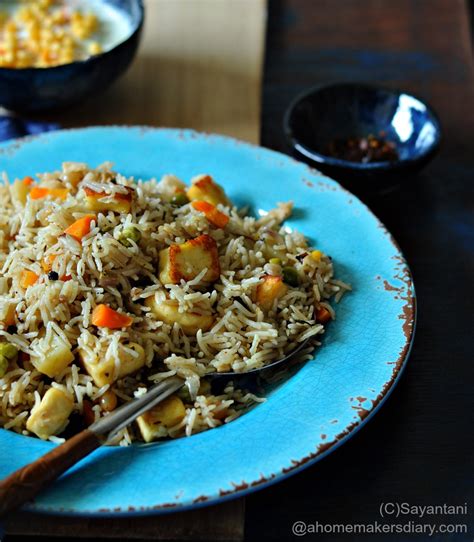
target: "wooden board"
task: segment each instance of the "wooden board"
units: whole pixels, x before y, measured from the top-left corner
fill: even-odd
[[[104,94],[79,106],[63,112],[40,116],[41,120],[57,122],[66,127],[121,124],[141,124],[172,127],[184,127],[229,135],[258,144],[260,131],[260,100],[266,14],[266,0],[147,0],[145,32],[138,56],[125,76]],[[95,540],[99,538],[172,540],[243,540],[245,500],[241,499],[213,507],[162,516],[123,519],[81,519],[39,516],[20,513],[10,518],[6,524],[6,532],[10,535],[89,538]]]

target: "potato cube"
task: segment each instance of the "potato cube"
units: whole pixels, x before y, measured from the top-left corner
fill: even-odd
[[[103,192],[96,192],[88,188],[83,188],[86,195],[85,200],[85,206],[90,210],[96,212],[104,212],[111,211],[125,214],[130,212],[132,201],[132,190],[130,189],[127,194],[115,194],[113,200],[114,201],[102,201],[104,197],[109,199],[110,195]]]
[[[158,438],[168,436],[168,430],[182,421],[186,413],[184,405],[181,399],[177,395],[172,395],[163,401],[151,410],[138,417],[137,421],[140,431],[145,442],[150,442]]]
[[[116,367],[114,358],[110,357],[101,358],[99,354],[91,355],[83,349],[78,350],[79,356],[85,369],[99,388],[107,384],[111,384],[116,380],[137,371],[145,365],[146,358],[144,348],[137,343],[130,343],[126,345],[127,349],[131,349],[138,355],[134,356],[122,347],[119,347],[120,366],[116,375]]]
[[[196,200],[205,201],[216,206],[220,203],[221,204],[227,206],[232,206],[221,186],[214,182],[213,178],[208,175],[200,175],[192,179],[192,184],[187,193],[189,200]]]
[[[194,279],[204,268],[208,268],[202,280],[209,283],[216,281],[220,275],[220,267],[218,255],[217,245],[213,238],[208,235],[201,235],[182,244],[178,244],[172,245],[168,248],[160,251],[160,279],[163,284],[167,284],[171,283],[178,284],[181,279],[188,281]]]
[[[172,326],[175,322],[179,324],[186,335],[195,335],[199,329],[206,331],[212,327],[214,320],[213,315],[204,315],[194,312],[178,312],[179,305],[177,301],[173,300],[160,300],[157,295],[146,298],[145,305],[151,308],[153,314],[160,320]]]
[[[31,362],[37,370],[51,378],[53,378],[60,374],[74,359],[71,345],[68,340],[63,338],[56,334],[53,334],[52,339],[48,340],[45,338],[39,340],[36,346],[36,353],[30,357]]]
[[[65,428],[68,419],[73,409],[73,400],[71,396],[62,390],[55,388],[50,388],[43,397],[40,403],[33,408],[27,421],[26,426],[27,430],[35,434],[42,439],[48,439],[50,436],[59,434]]]
[[[280,276],[265,275],[263,282],[258,285],[256,292],[256,303],[260,306],[262,310],[267,311],[271,309],[275,300],[286,294],[288,290],[288,286],[283,282],[283,278]]]

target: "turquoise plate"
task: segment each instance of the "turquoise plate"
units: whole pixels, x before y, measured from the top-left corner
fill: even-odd
[[[111,160],[119,172],[138,178],[159,177],[165,173],[173,173],[187,181],[197,173],[209,172],[220,182],[236,205],[250,205],[255,211],[269,209],[279,201],[294,200],[296,211],[287,224],[302,231],[311,241],[334,258],[337,277],[353,284],[353,292],[345,296],[337,308],[337,320],[331,324],[316,355],[293,376],[270,393],[268,400],[228,425],[186,438],[166,442],[120,448],[104,447],[77,465],[27,507],[30,511],[85,515],[107,515],[172,511],[213,503],[244,494],[280,480],[315,462],[344,442],[369,419],[394,387],[407,360],[414,333],[415,298],[410,272],[398,247],[385,228],[365,205],[335,182],[284,155],[224,137],[187,131],[133,127],[101,127],[49,133],[0,146],[0,170],[6,170],[10,179],[59,168],[62,161],[86,161],[92,166]],[[0,455],[0,478],[53,448],[51,443],[0,430],[0,449],[9,451]]]

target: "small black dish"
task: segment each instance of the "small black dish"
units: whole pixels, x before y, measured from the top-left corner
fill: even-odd
[[[355,191],[363,191],[384,188],[388,185],[403,181],[403,177],[417,172],[433,158],[440,145],[441,131],[439,119],[430,107],[418,98],[405,92],[372,85],[355,83],[337,83],[314,87],[296,98],[287,110],[284,119],[284,130],[288,141],[296,155],[328,175],[336,178]],[[399,158],[392,161],[369,162],[365,163],[350,161],[328,155],[327,147],[332,141],[360,137],[366,137],[370,134],[377,136],[382,133],[386,140],[395,143]]]
[[[67,64],[46,68],[0,68],[0,105],[12,111],[25,112],[35,112],[63,108],[93,96],[103,91],[126,70],[134,57],[139,44],[144,18],[144,8],[142,0],[102,0],[113,8],[119,10],[126,16],[130,23],[131,33],[126,39],[111,49],[82,61],[77,61]]]

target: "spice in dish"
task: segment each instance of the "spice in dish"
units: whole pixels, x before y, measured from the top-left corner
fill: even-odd
[[[337,139],[333,141],[327,146],[326,155],[336,158],[353,162],[367,163],[372,162],[392,162],[398,160],[399,156],[395,143],[386,139],[386,135],[382,130],[378,137],[370,134],[366,137],[353,137],[345,139]]]

